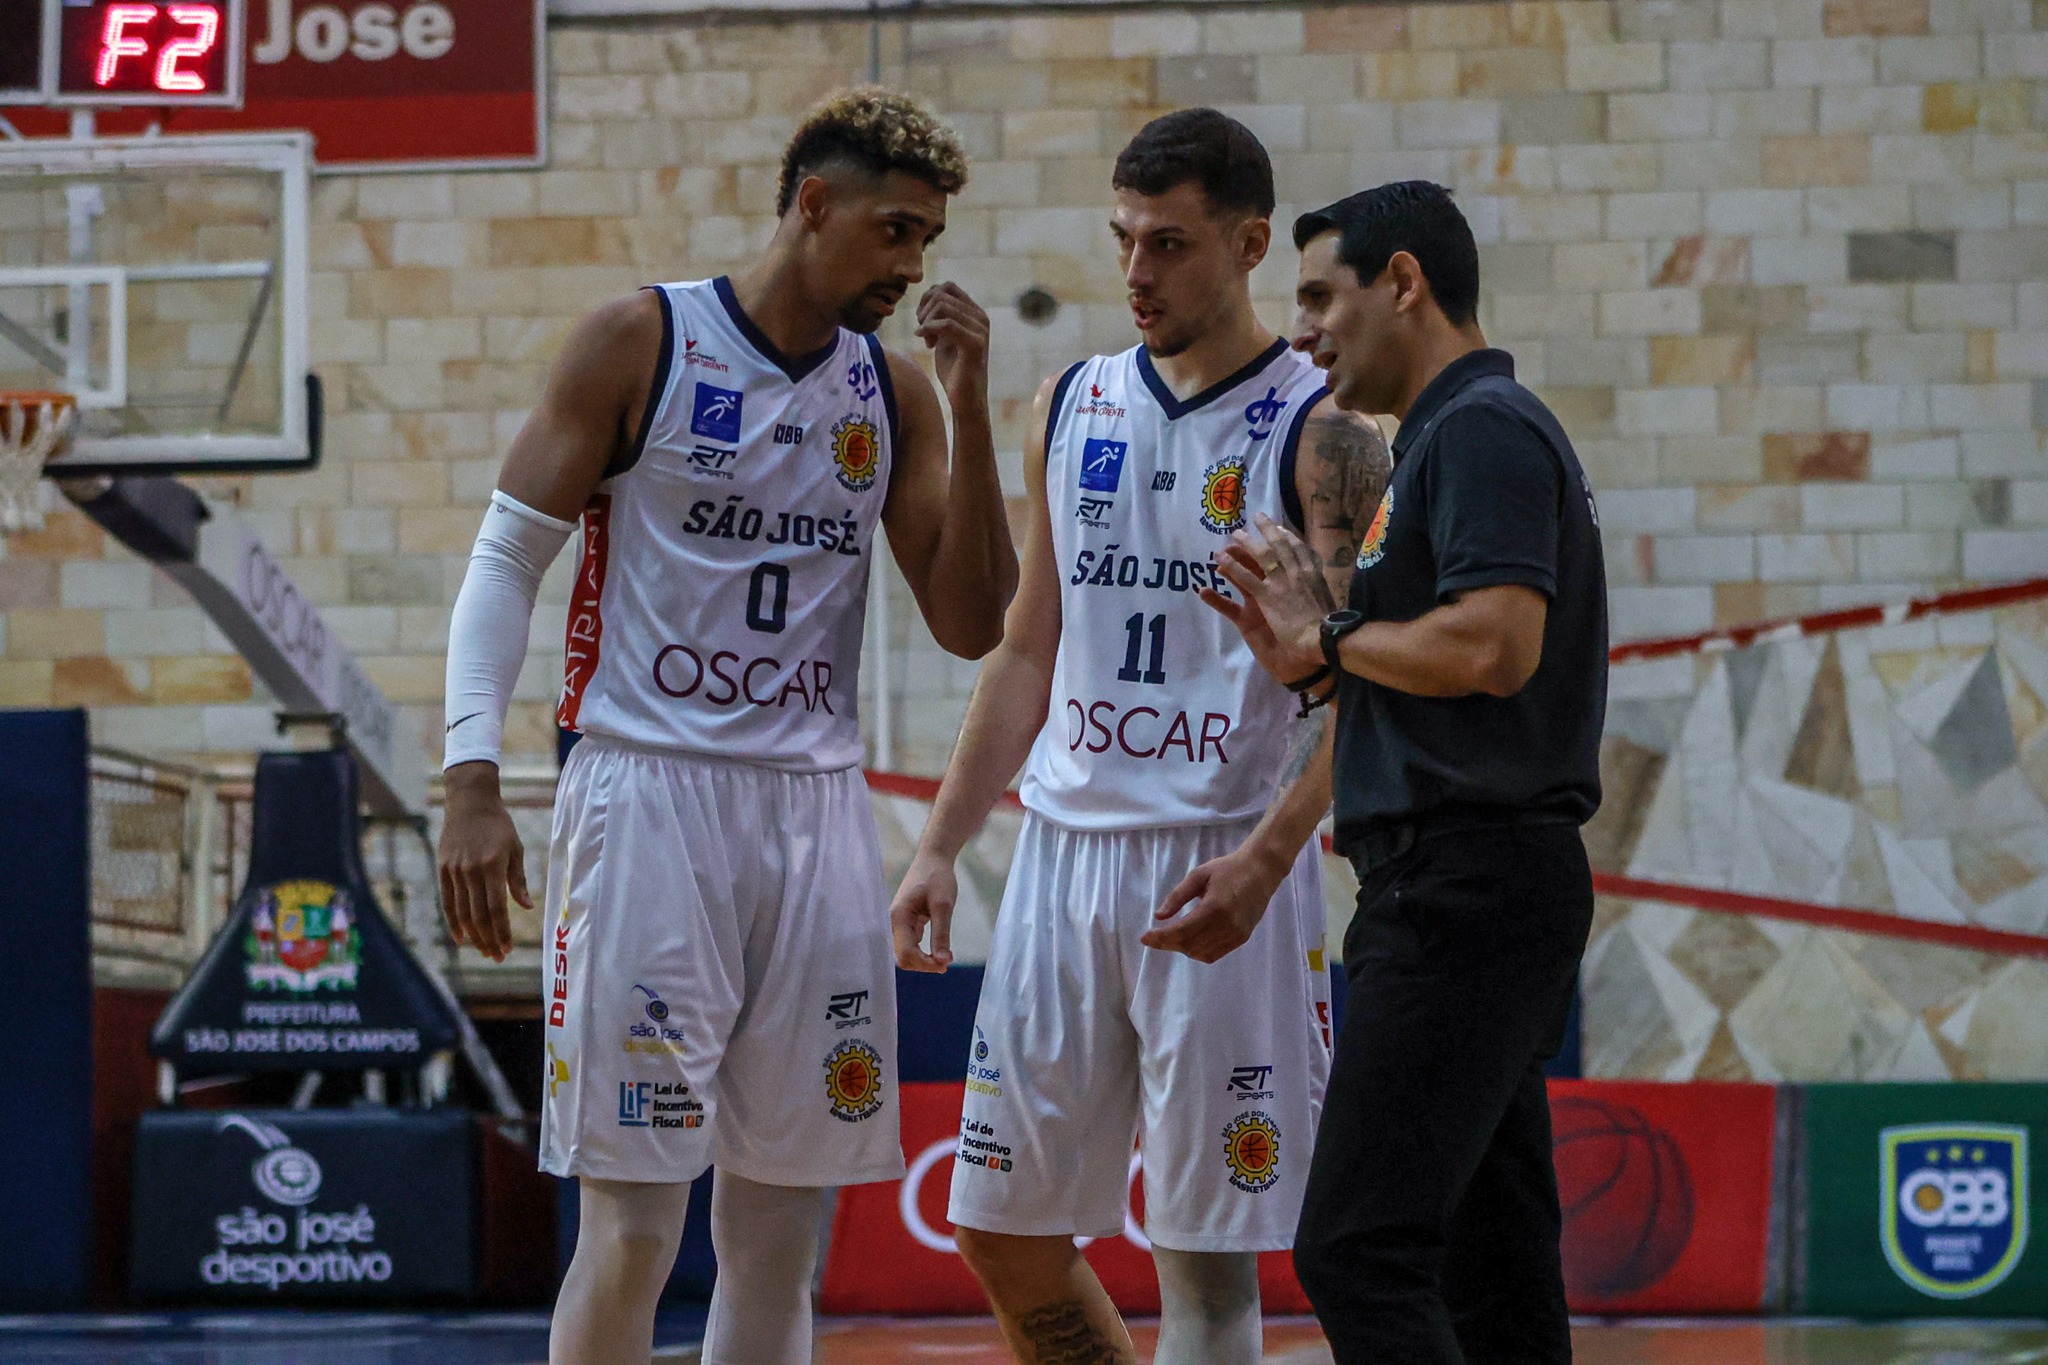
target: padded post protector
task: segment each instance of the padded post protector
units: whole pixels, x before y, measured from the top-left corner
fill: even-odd
[[[87,716],[83,710],[0,712],[0,866],[6,869],[5,891],[0,891],[0,994],[19,1030],[0,1083],[0,1308],[85,1307],[91,1276],[92,1026],[90,827]]]
[[[250,867],[234,912],[152,1030],[150,1052],[191,1076],[257,1071],[415,1067],[458,1042],[458,1020],[377,903],[362,865],[358,777],[351,754],[338,750],[261,755],[256,771]]]

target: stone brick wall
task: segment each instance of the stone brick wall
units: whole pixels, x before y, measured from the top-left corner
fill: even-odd
[[[2048,569],[2048,4],[2023,0],[1620,0],[1586,3],[1295,5],[1276,2],[1240,9],[1151,7],[885,22],[880,35],[882,78],[931,99],[962,131],[978,164],[930,268],[969,287],[996,315],[998,444],[1013,453],[1036,380],[1082,354],[1131,342],[1104,219],[1110,161],[1125,138],[1156,111],[1213,102],[1249,122],[1274,152],[1284,215],[1382,180],[1424,175],[1456,185],[1484,246],[1485,325],[1563,416],[1600,491],[1618,635],[1662,634]],[[317,474],[223,482],[214,491],[239,500],[376,679],[436,736],[447,609],[500,458],[566,329],[584,308],[649,279],[711,274],[740,265],[770,232],[776,157],[797,113],[825,89],[866,75],[871,32],[863,20],[558,24],[552,33],[554,162],[543,172],[324,178],[315,190],[313,354],[330,392],[329,460]],[[247,673],[173,588],[64,513],[42,534],[12,538],[0,563],[0,705],[91,704],[102,740],[158,751],[253,749],[270,730]],[[891,599],[896,766],[933,771],[944,761],[974,669],[933,651],[898,584]],[[566,562],[551,579],[509,734],[517,756],[538,763],[549,748]],[[1284,327],[1293,253],[1281,248],[1255,278],[1263,316]],[[1026,325],[1012,303],[1032,283],[1062,300],[1049,323]]]

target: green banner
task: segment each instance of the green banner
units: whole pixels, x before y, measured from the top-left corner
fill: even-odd
[[[2048,1148],[2048,1084],[1831,1084],[1806,1087],[1804,1101],[1805,1269],[1803,1311],[1871,1317],[2035,1317],[2048,1305],[2048,1246],[2039,1245],[2048,1204],[2035,1167]]]

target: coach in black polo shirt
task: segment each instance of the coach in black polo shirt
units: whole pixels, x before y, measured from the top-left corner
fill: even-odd
[[[1560,1224],[1542,1062],[1556,1052],[1593,910],[1590,873],[1579,830],[1599,805],[1598,746],[1605,708],[1607,636],[1602,552],[1590,490],[1564,431],[1477,327],[1478,257],[1469,227],[1443,187],[1410,181],[1357,194],[1298,220],[1300,346],[1325,367],[1340,407],[1400,418],[1393,476],[1359,554],[1346,609],[1330,612],[1319,568],[1298,539],[1269,521],[1241,541],[1223,570],[1252,606],[1221,602],[1276,677],[1297,687],[1327,666],[1338,706],[1333,770],[1337,848],[1356,865],[1363,883],[1342,956],[1351,984],[1293,1255],[1339,1365],[1569,1361],[1571,1352],[1558,1246]]]

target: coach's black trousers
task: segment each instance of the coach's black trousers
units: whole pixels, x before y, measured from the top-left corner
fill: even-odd
[[[1559,1253],[1560,1222],[1542,1063],[1558,1050],[1592,911],[1591,875],[1577,827],[1555,824],[1469,828],[1429,836],[1366,875],[1343,949],[1349,989],[1294,1253],[1295,1266],[1340,1365],[1503,1365],[1508,1362],[1569,1362],[1571,1351]]]

